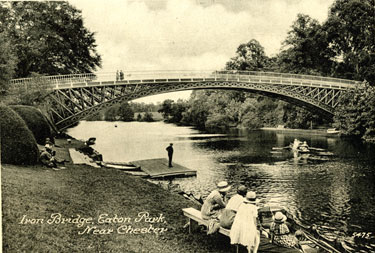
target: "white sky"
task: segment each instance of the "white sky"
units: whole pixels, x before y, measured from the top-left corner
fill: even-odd
[[[70,0],[71,4],[82,11],[85,26],[92,32],[96,33],[97,50],[103,59],[101,72],[109,72],[133,70],[209,70],[222,69],[230,58],[234,56],[237,48],[241,43],[245,43],[252,39],[257,39],[265,49],[266,55],[271,56],[277,54],[292,24],[296,19],[298,13],[306,14],[322,22],[327,18],[329,7],[334,0],[106,0]],[[166,99],[188,98],[190,91],[154,96],[137,100],[139,102],[154,102]]]

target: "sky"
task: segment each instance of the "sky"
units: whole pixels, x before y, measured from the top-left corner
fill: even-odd
[[[215,70],[224,68],[226,62],[235,55],[236,50],[239,45],[254,39],[259,41],[268,56],[276,55],[280,50],[290,28],[298,13],[306,14],[322,23],[327,18],[329,9],[334,0],[106,0],[70,0],[71,5],[82,11],[84,24],[91,32],[95,32],[98,53],[102,56],[102,68],[97,72],[114,72],[118,70],[128,71],[139,70]],[[175,99],[179,98],[188,99],[190,91],[185,91],[154,96],[136,100],[138,102],[159,102],[168,98]]]

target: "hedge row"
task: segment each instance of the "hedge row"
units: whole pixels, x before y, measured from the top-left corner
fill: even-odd
[[[1,163],[18,164],[37,164],[39,156],[39,152],[36,141],[32,132],[30,131],[25,122],[14,110],[9,107],[0,104],[0,128],[1,150]]]
[[[47,137],[52,139],[52,135],[50,127],[48,122],[46,118],[41,112],[41,111],[36,108],[31,106],[19,105],[12,105],[14,106],[10,106],[13,110],[17,112],[25,122],[27,126],[32,132],[38,144],[43,145],[45,144],[45,141]]]

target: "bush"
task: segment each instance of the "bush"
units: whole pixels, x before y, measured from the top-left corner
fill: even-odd
[[[18,164],[37,164],[39,156],[39,151],[37,146],[36,141],[32,133],[28,128],[25,122],[15,111],[8,107],[0,104],[0,122],[1,156],[1,163]]]
[[[18,105],[14,105],[16,106],[9,106],[17,113],[18,113],[25,122],[27,126],[32,132],[38,144],[44,145],[45,144],[45,140],[47,137],[52,139],[52,136],[51,129],[48,122],[46,118],[37,108],[30,106]]]

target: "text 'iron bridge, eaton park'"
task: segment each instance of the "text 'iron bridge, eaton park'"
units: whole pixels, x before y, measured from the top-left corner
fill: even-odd
[[[316,76],[266,72],[242,71],[132,71],[123,73],[120,78],[116,73],[81,74],[46,76],[36,78],[28,78],[11,80],[12,91],[16,87],[31,88],[36,85],[50,91],[45,99],[47,112],[58,130],[64,130],[89,115],[118,103],[157,94],[179,91],[199,89],[225,89],[240,90],[277,98],[300,106],[326,117],[332,117],[340,95],[356,86],[360,82],[349,80]]]

